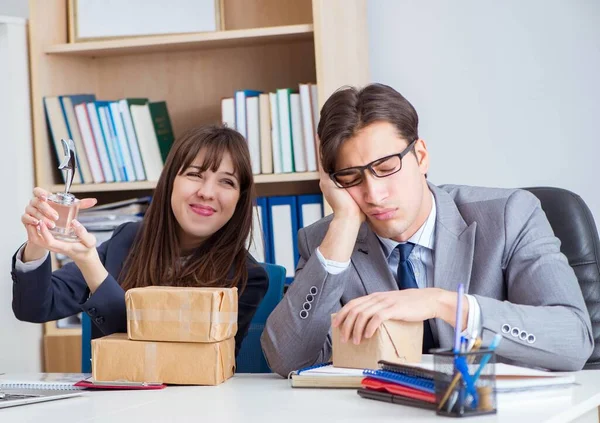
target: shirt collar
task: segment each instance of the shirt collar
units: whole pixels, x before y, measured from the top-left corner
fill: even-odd
[[[427,219],[419,229],[411,236],[407,242],[410,242],[428,249],[433,250],[434,248],[435,234],[435,228],[436,214],[437,214],[435,198],[431,192],[430,193],[432,200],[432,207],[429,215]],[[384,254],[388,260],[391,254],[400,242],[398,242],[388,238],[383,238],[377,235],[383,249]]]

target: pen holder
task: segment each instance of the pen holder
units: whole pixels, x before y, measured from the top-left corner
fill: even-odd
[[[475,352],[455,353],[451,350],[433,350],[435,374],[435,389],[437,409],[437,414],[442,416],[463,417],[496,413],[496,393],[495,366],[496,356],[493,350],[482,349]]]

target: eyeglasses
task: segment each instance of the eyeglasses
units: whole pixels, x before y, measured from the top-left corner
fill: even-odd
[[[401,153],[386,156],[371,162],[363,166],[359,166],[342,169],[331,174],[330,177],[338,188],[349,188],[361,184],[364,179],[364,172],[367,168],[373,176],[380,178],[386,177],[394,174],[400,171],[402,167],[402,158],[412,150],[417,140],[413,140]]]

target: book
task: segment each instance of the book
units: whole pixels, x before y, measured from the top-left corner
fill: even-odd
[[[163,163],[166,162],[168,154],[174,142],[175,137],[168,111],[166,101],[161,101],[157,102],[149,102],[149,108],[151,115],[161,156]]]
[[[331,363],[324,363],[297,370],[289,374],[289,378],[292,387],[299,388],[360,388],[364,377],[362,369],[354,369],[334,367]]]
[[[89,378],[91,375],[87,373],[27,373],[25,374],[10,374],[0,375],[0,389],[14,389],[12,390],[23,389],[50,390],[76,390],[83,389],[75,385],[81,380]]]

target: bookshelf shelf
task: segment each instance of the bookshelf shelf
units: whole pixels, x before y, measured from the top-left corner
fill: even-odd
[[[221,31],[193,34],[189,34],[134,38],[51,45],[45,49],[45,53],[59,55],[72,55],[89,57],[139,54],[220,48],[260,45],[270,43],[301,41],[313,39],[313,24],[299,24],[271,27]]]
[[[140,181],[136,182],[107,183],[99,184],[86,184],[72,185],[70,191],[74,193],[109,192],[122,191],[129,191],[150,190],[154,189],[156,185],[156,181]],[[273,174],[262,174],[254,176],[255,183],[259,184],[280,183],[300,181],[314,181],[319,179],[319,172],[299,172],[297,173]],[[64,184],[56,184],[51,186],[51,192],[61,192],[64,188]]]

